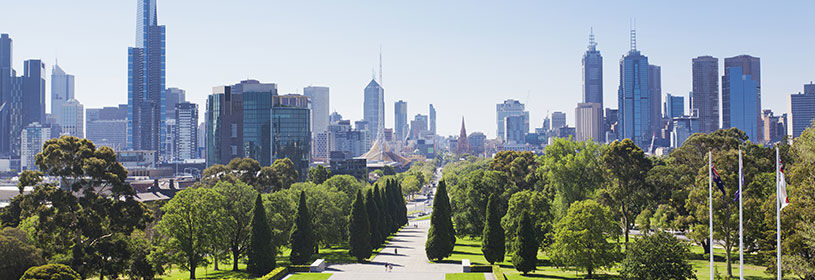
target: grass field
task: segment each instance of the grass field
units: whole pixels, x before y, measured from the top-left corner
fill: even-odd
[[[330,273],[296,273],[289,276],[288,280],[325,280],[329,278],[332,274]]]
[[[483,273],[447,273],[445,276],[445,280],[484,280],[485,278]]]
[[[416,221],[429,220],[431,216],[432,215],[425,215],[427,216],[418,217],[420,218],[413,219],[410,221]]]
[[[509,254],[505,257],[504,262],[496,263],[503,268],[509,279],[582,279],[586,276],[583,272],[569,271],[565,271],[553,266],[545,254],[538,252],[538,270],[526,276],[521,275],[511,264]],[[481,249],[481,244],[480,239],[467,239],[458,238],[453,253],[445,262],[459,262],[463,259],[469,259],[473,265],[477,264],[482,265],[488,264],[484,258]],[[699,280],[706,280],[710,279],[709,272],[708,260],[702,255],[703,249],[697,246],[692,246],[692,252],[693,258],[689,261],[693,267]],[[775,279],[774,275],[764,273],[765,267],[753,263],[754,261],[745,257],[745,279],[757,280],[768,279]],[[725,254],[723,249],[714,249],[715,264],[720,275],[726,275],[724,258]],[[599,278],[617,278],[617,268],[613,268],[607,271],[597,271]],[[737,254],[733,260],[733,264],[732,268],[735,277],[738,277],[738,261]]]

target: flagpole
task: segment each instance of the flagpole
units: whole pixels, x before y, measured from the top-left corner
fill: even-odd
[[[739,243],[740,275],[740,280],[744,280],[743,262],[744,258],[743,253],[743,204],[742,200],[743,194],[743,171],[742,152],[739,148],[739,198],[738,196],[739,202]]]
[[[776,146],[776,201],[777,233],[777,258],[776,262],[777,270],[777,279],[780,280],[782,279],[781,267],[781,243],[780,220],[780,208],[779,185],[779,170],[780,158],[778,146]]]
[[[712,218],[713,214],[712,195],[712,153],[713,152],[709,151],[709,163],[708,167],[709,173],[709,225],[710,241],[709,245],[710,257],[710,279],[714,279],[714,267],[713,244],[713,222]]]

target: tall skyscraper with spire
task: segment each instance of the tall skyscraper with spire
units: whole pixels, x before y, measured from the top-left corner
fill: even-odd
[[[161,139],[165,139],[167,132],[164,123],[166,118],[165,111],[165,33],[165,26],[158,25],[156,0],[137,0],[137,17],[136,46],[128,48],[128,128],[127,132],[128,148],[135,150],[154,150],[162,153]]]
[[[585,53],[582,59],[583,73],[583,103],[599,103],[601,108],[603,107],[603,68],[602,61],[603,59],[597,47],[593,30],[589,36],[589,42],[588,49]]]
[[[66,73],[57,63],[52,67],[51,82],[51,115],[55,117],[59,126],[65,126],[65,119],[64,110],[66,102],[71,99],[74,99],[74,76]]]
[[[620,125],[618,137],[620,139],[630,138],[633,142],[642,148],[647,148],[653,135],[653,131],[651,131],[651,106],[649,80],[649,67],[648,58],[640,53],[636,46],[636,32],[633,28],[630,32],[630,44],[631,48],[629,52],[620,59],[620,82],[618,92],[619,122]]]
[[[376,80],[372,79],[364,90],[364,98],[363,119],[368,122],[369,135],[374,139],[378,139],[380,136],[380,132],[384,132],[384,90]]]

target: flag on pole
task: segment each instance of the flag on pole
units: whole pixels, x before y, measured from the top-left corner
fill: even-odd
[[[739,188],[734,195],[734,199],[733,200],[734,202],[739,201],[741,197],[742,187],[744,182],[743,167],[741,158],[741,154],[740,153],[739,164]]]
[[[712,177],[713,183],[714,181],[721,192],[722,192],[724,198],[724,196],[726,196],[725,186],[715,168],[712,164],[711,166],[712,172]]]
[[[789,205],[789,199],[787,195],[786,188],[786,184],[784,170],[783,165],[779,160],[778,181],[778,193],[780,204],[780,210],[783,210],[783,208]]]

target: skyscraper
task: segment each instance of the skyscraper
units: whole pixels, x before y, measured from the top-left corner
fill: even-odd
[[[165,73],[166,33],[165,26],[158,25],[156,0],[137,0],[137,19],[136,46],[128,48],[128,148],[135,150],[156,150],[161,156],[162,142],[166,137],[167,132],[164,123],[166,116],[165,89]]]
[[[326,132],[328,128],[329,122],[330,105],[329,100],[330,100],[329,89],[328,87],[314,86],[309,86],[304,88],[303,92],[309,99],[311,111],[311,130],[313,135],[320,133]]]
[[[373,78],[364,90],[364,102],[363,119],[368,122],[370,135],[375,139],[379,136],[380,129],[384,129],[384,89]]]
[[[636,144],[642,148],[647,148],[653,135],[651,128],[651,107],[649,79],[649,68],[648,58],[640,53],[636,48],[636,34],[635,30],[631,30],[631,48],[629,52],[620,59],[620,82],[618,92],[619,124],[620,128],[618,134],[619,139],[630,138]]]
[[[589,42],[588,49],[582,58],[583,82],[583,103],[598,103],[602,109],[603,107],[603,76],[602,57],[599,51],[596,47],[597,45],[593,32],[589,35]]]
[[[725,58],[725,73],[722,77],[722,128],[728,128],[735,127],[745,132],[751,141],[759,142],[763,138],[763,134],[761,122],[761,99],[760,58],[747,55],[734,56],[736,57]]]
[[[74,98],[74,75],[66,74],[62,68],[55,64],[52,68],[51,83],[51,114],[57,118],[57,122],[62,126],[65,126],[62,119],[63,115],[62,110],[66,101]]]
[[[551,114],[550,129],[556,131],[562,127],[566,127],[566,114],[563,112],[554,112]]]
[[[701,133],[708,133],[719,129],[719,84],[718,59],[711,56],[701,56],[692,59],[692,92],[690,100],[690,104],[691,112],[698,111],[699,128]]]
[[[662,127],[662,108],[661,75],[661,67],[659,66],[648,64],[648,82],[650,97],[649,95],[650,107],[650,131],[653,133],[659,132]]]
[[[176,123],[173,133],[175,138],[173,150],[174,154],[173,158],[176,160],[185,160],[198,158],[198,108],[197,104],[186,102],[176,104],[174,119]]]
[[[419,139],[423,139],[423,137],[428,131],[428,115],[417,114],[411,122],[410,129],[410,139],[418,140]]]
[[[670,119],[682,116],[684,115],[684,96],[675,96],[668,93],[666,96],[664,105],[665,115],[664,117]]]
[[[26,127],[30,124],[36,122],[43,124],[45,123],[45,93],[46,81],[45,76],[46,72],[44,63],[41,60],[35,59],[24,61],[24,71],[22,79],[22,126]]]
[[[579,103],[575,111],[576,124],[575,125],[575,139],[578,141],[583,141],[592,140],[596,142],[603,142],[605,139],[603,131],[604,126],[603,121],[603,109],[599,103]]]
[[[307,97],[300,95],[287,95],[285,96],[272,96],[273,102],[271,110],[271,143],[272,161],[279,159],[288,158],[292,161],[299,174],[299,180],[305,180],[311,160],[311,139],[310,122],[311,118],[308,106]],[[295,99],[305,100],[305,102],[292,102],[288,104],[298,104],[302,106],[295,106],[283,105],[280,100]]]
[[[407,102],[400,100],[394,103],[394,130],[397,141],[404,141],[407,136],[409,131],[409,127],[407,119]]]
[[[501,103],[496,105],[497,128],[496,133],[496,137],[501,139],[505,139],[506,135],[505,130],[506,129],[505,122],[505,118],[509,116],[520,115],[526,117],[528,128],[529,112],[525,110],[525,105],[521,103],[517,100],[512,99],[508,99]]]
[[[429,106],[429,131],[431,135],[435,136],[436,134],[436,111],[432,103]]]
[[[171,119],[175,118],[176,104],[186,102],[186,94],[185,90],[178,88],[171,87],[165,90],[165,113],[166,119]],[[170,132],[167,133],[170,134]]]
[[[45,141],[51,138],[51,130],[49,126],[44,126],[37,122],[33,122],[25,127],[22,131],[21,136],[21,155],[20,162],[22,170],[38,170],[35,160],[35,156],[42,151],[42,148]]]
[[[11,150],[14,131],[19,131],[20,128],[19,123],[15,125],[14,120],[20,121],[18,117],[20,112],[15,109],[20,109],[19,101],[13,93],[14,85],[18,81],[15,70],[12,68],[13,54],[12,48],[14,44],[8,34],[0,34],[0,105],[0,134],[0,156],[8,156]]]
[[[81,138],[85,137],[83,126],[84,128],[84,107],[78,100],[71,98],[61,104],[60,115],[58,116],[59,125],[62,133]]]
[[[505,117],[506,133],[504,138],[508,144],[523,144],[525,138],[529,131],[529,126],[528,119],[523,115],[514,115]]]
[[[788,104],[790,116],[789,121],[789,134],[794,138],[799,137],[804,130],[812,125],[812,123],[815,119],[815,84],[812,83],[804,85],[804,93],[793,94],[789,95]]]

